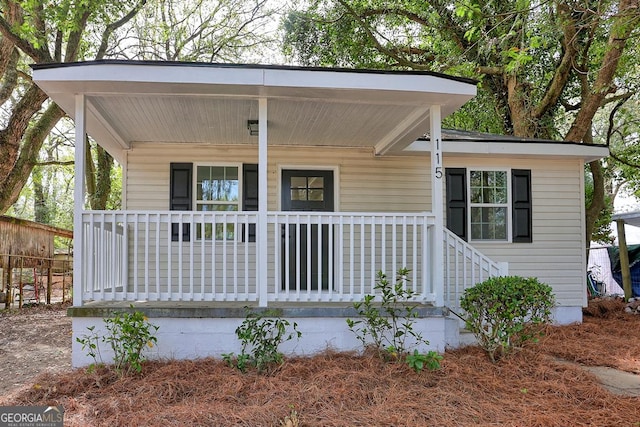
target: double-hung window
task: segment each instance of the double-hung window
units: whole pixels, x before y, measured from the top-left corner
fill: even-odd
[[[532,213],[531,170],[517,169],[485,169],[447,168],[445,172],[446,178],[446,212],[447,228],[464,240],[479,241],[498,241],[518,243],[532,243]]]
[[[171,163],[169,173],[170,179],[169,210],[176,211],[224,212],[253,211],[258,210],[258,164],[211,164]],[[243,226],[240,230],[236,229],[235,222],[228,223],[217,217],[216,222],[208,220],[199,223],[195,221],[195,232],[192,237],[191,223],[171,222],[171,241],[189,241],[193,238],[215,240],[232,240],[242,237],[242,241],[255,242],[256,231],[254,223],[250,223],[248,227]]]
[[[228,166],[196,165],[195,200],[195,211],[208,211],[227,212],[240,210],[240,166]],[[214,223],[197,224],[196,231],[196,239],[234,240],[236,231],[234,224],[216,222],[214,227]]]
[[[496,170],[471,170],[469,173],[470,221],[471,240],[508,240],[508,215],[509,209],[507,172]]]

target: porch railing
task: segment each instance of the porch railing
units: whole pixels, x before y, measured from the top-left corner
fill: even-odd
[[[496,262],[483,254],[471,245],[447,229],[444,229],[444,299],[445,305],[454,308],[458,308],[460,299],[466,289],[489,278],[508,274],[508,263]]]
[[[82,265],[79,283],[83,301],[229,301],[256,302],[262,286],[266,287],[268,301],[353,301],[362,299],[365,294],[373,294],[377,271],[383,270],[392,280],[397,270],[404,267],[410,269],[404,285],[420,294],[420,301],[435,301],[435,294],[443,292],[434,285],[431,249],[433,245],[433,215],[427,214],[269,212],[267,218],[267,253],[258,253],[256,237],[257,212],[106,211],[83,212],[82,246],[75,248],[82,251]],[[260,256],[266,257],[266,271],[259,273],[256,260]]]
[[[280,241],[280,245],[269,251],[268,264],[275,269],[269,274],[269,301],[353,301],[362,300],[366,294],[377,294],[374,288],[378,271],[384,272],[393,281],[399,269],[406,268],[409,272],[404,278],[404,285],[419,295],[420,301],[434,301],[437,290],[432,286],[432,260],[430,255],[433,221],[433,216],[428,214],[346,213],[273,212],[268,215],[270,243]]]

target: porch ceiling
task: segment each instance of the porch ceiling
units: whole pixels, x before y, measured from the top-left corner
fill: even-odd
[[[202,143],[217,144],[257,144],[257,137],[248,135],[247,120],[258,119],[258,98],[268,99],[268,140],[270,145],[297,145],[366,147],[385,146],[390,151],[402,149],[429,130],[429,110],[432,105],[441,105],[442,118],[453,112],[476,94],[475,82],[431,73],[407,72],[386,72],[266,66],[235,66],[231,65],[117,61],[101,61],[75,64],[53,64],[34,66],[34,81],[74,119],[75,113],[75,94],[85,94],[87,101],[87,132],[117,158],[135,142]]]

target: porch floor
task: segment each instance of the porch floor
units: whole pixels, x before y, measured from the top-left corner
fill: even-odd
[[[246,318],[246,307],[255,312],[271,312],[280,317],[289,318],[337,318],[356,317],[358,314],[351,304],[339,303],[276,302],[270,303],[268,307],[258,307],[256,303],[238,302],[205,302],[183,301],[139,302],[120,301],[116,302],[91,302],[79,307],[69,307],[66,314],[71,317],[109,317],[114,311],[125,312],[142,311],[148,318]],[[448,316],[448,308],[421,304],[417,304],[418,318]]]

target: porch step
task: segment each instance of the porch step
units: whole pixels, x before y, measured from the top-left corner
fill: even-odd
[[[461,347],[471,345],[476,345],[477,341],[474,334],[470,331],[466,329],[462,328],[459,332],[459,346]]]
[[[445,325],[445,337],[447,348],[457,348],[469,345],[473,345],[477,344],[476,338],[472,332],[465,328],[463,323],[456,317],[451,316],[446,318]]]

